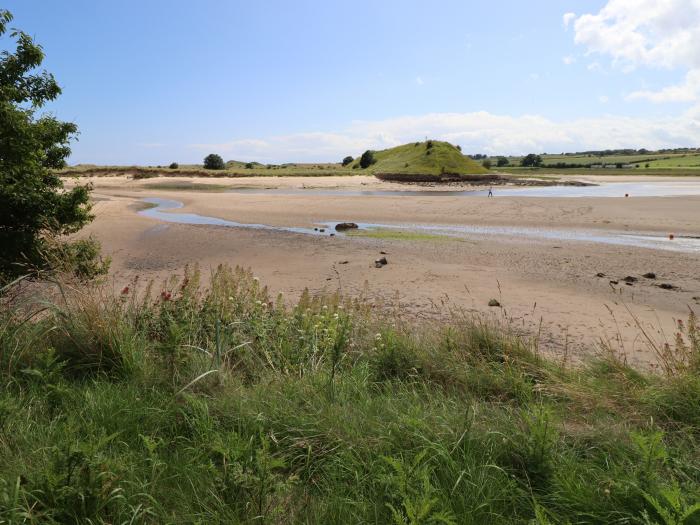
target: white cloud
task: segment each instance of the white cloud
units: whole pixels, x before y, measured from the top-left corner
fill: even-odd
[[[603,104],[607,104],[609,101],[609,97],[605,95],[602,95],[598,97],[599,102]]]
[[[572,12],[568,12],[563,15],[562,20],[563,25],[565,29],[569,29],[568,28],[572,21],[576,18],[576,14]]]
[[[689,73],[686,83],[661,89],[657,92],[639,91],[629,95],[634,99],[644,99],[656,102],[677,101],[694,101],[700,99],[700,83],[695,82],[695,72],[700,71],[700,0],[610,0],[597,14],[587,14],[567,19],[574,27],[576,43],[585,47],[588,54],[606,55],[612,59],[613,66],[627,72],[639,67],[682,69]]]
[[[540,76],[538,73],[531,73],[529,76],[530,79],[534,81],[539,80]]]
[[[576,60],[572,55],[570,55],[563,57],[562,60],[565,65],[569,65],[573,64]]]
[[[601,65],[597,62],[593,62],[589,64],[588,63],[587,69],[590,71],[595,72],[602,71],[602,69]]]
[[[237,140],[216,144],[198,144],[190,147],[205,152],[217,152],[231,159],[271,162],[335,161],[349,154],[356,155],[369,148],[381,149],[419,140],[426,136],[462,145],[464,152],[481,152],[491,154],[521,154],[530,152],[583,150],[634,147],[659,148],[687,146],[700,143],[700,105],[678,116],[659,118],[638,118],[611,116],[594,117],[563,121],[555,121],[539,115],[508,116],[484,112],[462,113],[436,113],[371,121],[356,121],[343,131],[300,133],[257,139]]]
[[[422,77],[418,76],[419,77],[416,77],[415,81],[417,85],[424,85],[424,79],[423,81]]]

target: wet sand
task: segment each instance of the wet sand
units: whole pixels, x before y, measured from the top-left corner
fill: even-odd
[[[186,264],[198,263],[204,272],[222,262],[249,267],[275,292],[282,292],[292,300],[306,287],[314,293],[340,292],[350,295],[362,294],[384,305],[399,305],[406,316],[429,319],[446,316],[450,307],[511,320],[515,328],[539,336],[543,349],[573,355],[589,350],[603,339],[626,353],[631,361],[645,363],[654,360],[637,322],[657,341],[672,340],[676,321],[687,317],[689,307],[699,307],[700,298],[700,254],[559,239],[542,239],[516,235],[485,235],[450,238],[430,236],[409,239],[356,236],[316,236],[292,232],[215,226],[167,223],[137,214],[147,196],[178,200],[185,206],[176,212],[193,213],[243,223],[306,228],[333,220],[396,225],[410,224],[578,230],[700,236],[700,196],[606,198],[602,197],[507,197],[496,194],[496,198],[429,195],[424,187],[415,195],[345,195],[341,192],[414,190],[410,187],[361,177],[210,179],[193,178],[130,180],[123,177],[93,178],[96,220],[84,231],[97,237],[113,259],[112,276],[116,288],[134,278],[164,280],[169,274],[181,272]],[[174,182],[226,186],[212,191],[170,190],[157,186]],[[295,190],[292,194],[225,192],[237,188],[283,188]],[[373,262],[385,250],[389,265],[375,269]],[[497,298],[504,308],[488,308],[487,302]],[[629,275],[639,279],[629,287],[621,279]],[[300,191],[306,188],[326,189],[322,194]],[[673,284],[676,290],[662,290],[658,283]],[[649,271],[657,274],[657,280],[640,277]],[[636,182],[627,175],[624,182]]]

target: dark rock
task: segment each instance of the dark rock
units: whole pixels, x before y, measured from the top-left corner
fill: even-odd
[[[604,273],[600,272],[596,274],[596,277],[601,278],[603,278],[607,276]]]
[[[335,233],[330,233],[330,237],[334,237],[335,235]]]
[[[491,307],[500,307],[501,305],[499,301],[495,299],[492,299],[488,302],[488,306]]]
[[[386,255],[388,253],[384,251],[380,251],[381,256],[382,255]]]
[[[320,228],[318,231],[322,233],[326,231],[325,230],[324,228]]]
[[[385,257],[380,257],[382,258],[378,259],[379,262],[384,265],[388,264],[387,258]]]
[[[657,285],[660,288],[666,290],[676,290],[679,288],[678,287],[668,283],[662,283]]]
[[[649,272],[644,274],[643,273],[643,277],[649,279],[656,279],[656,274],[653,272]]]
[[[381,268],[387,264],[388,264],[386,257],[382,257],[382,258],[375,260],[375,267],[377,268]]]
[[[338,264],[344,265],[349,263],[349,261],[347,260],[343,260],[345,261],[340,261]]]
[[[343,223],[340,223],[336,225],[335,226],[335,230],[338,231],[344,231],[352,229],[357,229],[358,227],[359,226],[355,223],[351,222],[347,222]]]
[[[316,227],[314,227],[314,231],[318,231],[319,229]]]
[[[625,282],[625,285],[629,286],[633,286],[633,283],[631,282]]]
[[[616,280],[611,280],[608,282],[612,285],[617,285],[619,282]]]
[[[638,281],[638,278],[631,276],[627,276],[621,280],[624,281],[624,282],[630,284]]]

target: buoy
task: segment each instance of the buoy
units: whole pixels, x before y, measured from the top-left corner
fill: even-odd
[[[669,240],[674,240],[674,234],[669,234]]]

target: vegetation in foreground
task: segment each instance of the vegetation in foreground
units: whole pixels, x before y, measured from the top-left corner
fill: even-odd
[[[536,343],[513,335],[508,329],[459,315],[443,326],[404,326],[398,317],[384,318],[360,302],[303,297],[293,309],[273,300],[249,272],[220,267],[203,290],[197,270],[154,289],[59,286],[58,300],[33,302],[5,287],[0,324],[0,523],[539,523],[599,523],[692,524],[700,520],[700,336],[695,318],[680,327],[676,342],[659,350],[662,367],[658,374],[639,373],[608,354],[575,368],[543,359],[537,352]]]

